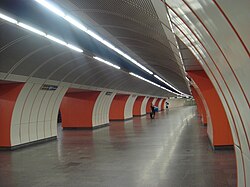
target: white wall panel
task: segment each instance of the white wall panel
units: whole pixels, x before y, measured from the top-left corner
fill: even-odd
[[[37,140],[37,123],[36,122],[34,123],[29,123],[29,141],[31,142]]]
[[[137,97],[136,95],[130,95],[127,100],[125,105],[124,114],[124,119],[128,119],[133,117],[133,109],[134,103]]]
[[[31,89],[29,94],[28,97],[27,97],[23,107],[21,119],[21,124],[25,124],[29,123],[30,119],[30,115],[34,101],[36,98],[36,96],[41,86],[42,85],[37,84],[33,84],[32,89]]]
[[[109,122],[109,111],[111,103],[116,93],[106,94],[107,93],[106,91],[102,91],[99,95],[96,101],[94,106],[92,119],[93,127],[96,126],[106,124],[110,123]]]
[[[150,97],[145,97],[142,102],[141,107],[141,115],[145,115],[146,113],[146,109],[147,103]]]
[[[157,98],[154,98],[152,102],[152,103],[154,106],[157,100]]]
[[[239,2],[240,1],[231,0],[227,0],[227,4],[222,1],[217,1],[220,7],[224,12],[234,27],[240,36],[242,41],[243,41],[248,49],[249,50],[250,45],[249,30],[250,26],[250,22],[245,19],[245,18],[249,16],[249,12],[247,11],[241,11],[243,10],[250,9],[250,5],[249,0],[242,0]]]
[[[176,98],[167,100],[169,104],[169,108],[172,108],[181,107],[185,105],[185,99],[179,98],[174,99]]]
[[[58,87],[55,91],[41,90],[42,83],[32,83],[32,80],[25,84],[20,93],[17,99],[14,109],[12,117],[11,130],[11,145],[13,146],[22,144],[34,141],[41,139],[48,138],[52,136],[56,136],[57,118],[59,107],[61,100],[67,89],[67,87]],[[54,112],[57,111],[57,113]]]
[[[21,118],[23,107],[25,103],[26,99],[28,96],[33,86],[34,85],[30,83],[26,83],[23,87],[17,98],[15,106],[13,110],[13,112],[11,122],[11,135],[10,133],[11,141],[11,146],[17,145],[21,143],[21,126],[20,128],[21,122]]]
[[[45,120],[45,116],[48,105],[50,101],[51,96],[52,98],[53,92],[51,91],[47,91],[44,97],[40,106],[38,117],[38,122],[43,122],[38,124],[44,125],[43,126],[43,130],[44,130],[43,134],[43,138],[46,138],[49,133],[48,130],[48,124],[50,124],[46,121]]]
[[[203,1],[193,1],[189,0],[185,1],[178,0],[176,1],[166,0],[167,4],[183,19],[185,23],[192,30],[187,35],[187,36],[197,48],[203,58],[200,62],[213,84],[221,100],[226,112],[229,121],[233,136],[237,148],[238,178],[238,186],[248,186],[245,182],[244,176],[249,176],[249,171],[246,167],[242,167],[241,150],[247,158],[250,158],[250,126],[249,128],[250,120],[249,110],[250,88],[248,77],[250,71],[249,56],[233,28],[228,21],[225,16],[227,16],[235,28],[238,33],[242,38],[246,45],[250,39],[246,39],[249,35],[249,26],[248,28],[249,22],[246,22],[246,18],[249,14],[250,1],[244,0],[241,2],[231,0],[227,1],[216,1],[220,7],[217,7],[213,0]],[[249,159],[247,159],[245,165],[249,165]],[[184,23],[176,22],[177,25],[182,25]],[[188,31],[187,27],[181,27]],[[182,38],[182,39],[185,44],[185,38]],[[245,168],[245,175],[243,170]],[[221,12],[224,11],[225,15]]]
[[[50,123],[51,131],[51,136],[57,136],[57,124],[59,109],[61,102],[65,94],[68,89],[68,87],[62,86],[59,88],[60,90],[58,94],[56,99],[55,100],[51,116],[51,125]]]
[[[42,121],[38,121],[37,124],[37,136],[38,140],[43,139],[44,139],[44,122]]]
[[[21,124],[20,126],[20,130],[21,144],[28,143],[29,141],[29,131],[28,133],[29,129],[29,124],[27,123],[25,124]]]

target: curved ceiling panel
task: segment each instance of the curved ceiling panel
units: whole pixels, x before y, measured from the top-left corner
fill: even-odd
[[[98,61],[93,59],[89,53],[77,53],[63,46],[58,45],[42,37],[30,33],[15,26],[10,25],[6,23],[2,23],[0,26],[0,35],[2,38],[0,48],[0,72],[7,73],[6,77],[11,74],[31,77],[41,78],[45,80],[52,80],[84,85],[117,90],[136,93],[161,96],[168,96],[173,95],[163,90],[138,79],[133,77],[122,70],[117,70]]]
[[[162,23],[157,14],[154,6],[151,0],[119,0],[121,1],[113,0],[106,1],[100,0],[54,0],[55,3],[63,7],[63,9],[69,12],[84,23],[92,23],[92,27],[95,27],[94,30],[99,32],[105,38],[112,38],[112,42],[115,46],[119,46],[123,51],[130,50],[128,54],[135,57],[141,63],[148,67],[183,92],[190,93],[187,85],[179,56],[179,51],[176,47],[176,42],[168,23]],[[180,76],[169,77],[173,74],[167,71],[170,70]]]

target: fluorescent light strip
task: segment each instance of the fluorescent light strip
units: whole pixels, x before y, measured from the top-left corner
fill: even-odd
[[[0,13],[0,18],[6,21],[16,24],[18,23],[17,20],[16,20],[5,15]]]
[[[20,22],[1,13],[0,14],[0,18],[5,20],[11,23],[12,23],[32,32],[44,37],[57,43],[67,47],[78,52],[83,52],[83,50],[71,44],[67,44],[67,43],[53,36],[49,35],[48,35],[44,32],[37,29],[24,23]]]
[[[87,31],[87,28],[79,22],[75,20],[75,19],[70,16],[69,17],[68,15],[64,17],[65,21],[66,19],[67,21],[81,30],[85,32]]]
[[[94,56],[93,58],[108,65],[113,67],[117,69],[120,69],[120,67],[109,62],[99,57]]]
[[[155,79],[156,78],[170,87],[176,91],[180,93],[180,95],[191,96],[189,95],[184,93],[175,88],[171,85],[165,81],[160,77],[158,75],[154,75]]]
[[[17,25],[19,25],[19,26],[28,30],[42,36],[46,36],[47,35],[43,32],[30,26],[25,24],[21,22],[18,22]]]
[[[34,0],[51,11],[61,17],[65,17],[65,13],[61,10],[48,2],[47,2],[44,0]]]
[[[173,89],[177,91],[179,91],[167,82],[162,79],[162,78],[157,75],[155,75],[153,76],[159,80]]]
[[[67,46],[67,43],[55,37],[50,35],[46,35],[46,39],[47,38],[57,43],[62,45]]]
[[[116,52],[128,60],[148,73],[152,75],[154,73],[139,63],[128,55],[117,48],[97,34],[91,30],[90,30],[72,17],[68,15],[66,15],[63,11],[56,7],[52,4],[44,0],[35,0],[35,1],[51,11],[59,16],[63,18],[71,24],[75,26],[79,29],[85,32],[103,44]]]
[[[149,83],[160,88],[172,93],[178,95],[182,95],[180,94],[179,94],[168,89],[162,86],[160,86],[160,85],[153,82],[138,75],[131,72],[129,72],[129,74],[140,79]]]
[[[70,44],[67,44],[67,47],[81,53],[83,52],[83,50]]]

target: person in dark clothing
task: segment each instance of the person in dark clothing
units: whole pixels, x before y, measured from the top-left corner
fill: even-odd
[[[153,104],[151,104],[151,110],[150,117],[153,119],[155,116],[155,108]]]

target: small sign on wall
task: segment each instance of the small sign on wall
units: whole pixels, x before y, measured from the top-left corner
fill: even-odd
[[[54,85],[43,84],[40,88],[40,90],[44,90],[53,91],[57,89],[59,87]]]
[[[112,95],[113,92],[106,92],[105,95],[110,95],[108,96]]]

